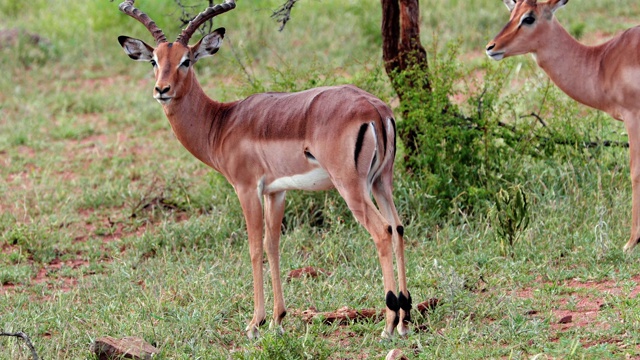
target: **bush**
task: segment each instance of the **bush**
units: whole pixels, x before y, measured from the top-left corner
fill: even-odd
[[[457,44],[450,44],[439,54],[436,44],[429,52],[429,67],[427,71],[415,67],[395,75],[396,87],[403,89],[400,109],[396,112],[403,117],[398,123],[398,136],[404,144],[404,157],[400,159],[405,170],[436,203],[428,207],[440,212],[441,216],[457,210],[468,212],[492,207],[494,195],[504,188],[525,182],[525,165],[535,159],[547,159],[555,156],[561,145],[573,155],[586,143],[586,135],[569,122],[565,122],[561,132],[554,133],[537,114],[528,109],[519,109],[519,104],[540,100],[540,108],[563,109],[565,105],[559,105],[560,97],[550,90],[550,84],[503,95],[503,89],[509,89],[514,62],[504,62],[497,66],[486,64],[483,69],[484,77],[482,81],[474,78],[474,83],[464,89],[460,84],[472,75],[465,74],[458,60]],[[455,104],[451,99],[466,99]],[[551,114],[557,116],[569,117],[569,114]],[[521,113],[532,113],[522,117]],[[423,86],[427,80],[430,86]]]

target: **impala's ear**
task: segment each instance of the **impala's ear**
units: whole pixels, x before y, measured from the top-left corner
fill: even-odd
[[[552,13],[556,13],[554,12],[568,3],[569,0],[550,0],[548,3],[550,6]]]
[[[143,41],[125,36],[119,36],[118,40],[127,55],[132,59],[138,61],[149,61],[153,58],[153,54],[154,48],[150,46]]]
[[[509,10],[510,11],[512,11],[513,10],[515,6],[517,1],[515,0],[503,0],[503,2]]]
[[[222,44],[225,32],[225,28],[218,28],[211,33],[202,38],[199,42],[191,47],[192,55],[193,53],[194,62],[199,60],[201,58],[214,55]]]

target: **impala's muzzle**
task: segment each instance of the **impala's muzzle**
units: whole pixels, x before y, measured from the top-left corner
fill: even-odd
[[[170,102],[172,98],[172,97],[169,93],[170,89],[171,91],[171,87],[172,86],[168,85],[163,87],[159,86],[155,86],[154,91],[154,97],[156,100],[162,104],[166,104]]]
[[[491,43],[487,46],[486,50],[486,54],[491,58],[496,61],[500,60],[504,58],[504,51],[495,51],[495,43]]]

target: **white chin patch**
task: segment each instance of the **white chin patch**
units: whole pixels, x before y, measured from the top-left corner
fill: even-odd
[[[498,61],[503,59],[504,58],[504,54],[503,52],[499,53],[494,53],[487,51],[487,55],[494,60]]]

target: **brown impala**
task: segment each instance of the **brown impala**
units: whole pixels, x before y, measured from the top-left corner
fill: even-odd
[[[632,185],[632,223],[630,239],[624,247],[624,251],[630,251],[635,247],[640,239],[640,50],[640,27],[631,28],[599,46],[584,46],[571,37],[555,18],[553,13],[566,4],[569,0],[551,0],[540,4],[535,0],[502,0],[511,13],[509,21],[501,31],[488,45],[486,49],[487,55],[496,60],[515,55],[533,53],[538,64],[558,87],[575,100],[586,105],[606,112],[614,118],[624,122],[628,134],[630,153],[630,162]]]
[[[193,65],[202,58],[214,55],[221,45],[225,30],[220,28],[205,36],[194,45],[188,46],[189,39],[200,25],[213,17],[235,8],[234,0],[208,8],[191,21],[174,42],[167,42],[163,33],[148,16],[133,6],[134,0],[128,0],[119,5],[120,10],[144,24],[156,40],[155,48],[140,40],[122,36],[118,39],[127,55],[134,60],[151,62],[155,75],[154,98],[161,103],[174,132],[183,146],[197,158],[225,176],[237,193],[246,221],[253,275],[254,297],[254,314],[246,329],[249,338],[259,337],[258,327],[265,322],[263,279],[263,243],[271,270],[274,298],[273,326],[283,333],[281,323],[286,314],[279,268],[279,240],[284,211],[286,190],[325,190],[336,187],[355,217],[370,232],[376,246],[382,270],[387,310],[383,337],[392,337],[396,328],[401,336],[408,333],[407,323],[410,319],[411,298],[406,286],[403,228],[393,201],[393,168],[396,149],[396,129],[392,111],[383,101],[354,86],[321,87],[295,93],[261,93],[231,103],[218,103],[207,96],[195,76]],[[398,286],[394,277],[393,252],[397,258]],[[375,206],[371,198],[371,192],[380,209]]]

